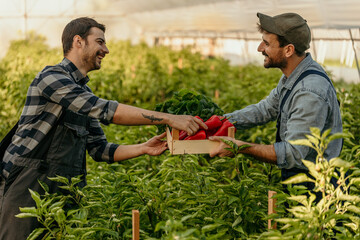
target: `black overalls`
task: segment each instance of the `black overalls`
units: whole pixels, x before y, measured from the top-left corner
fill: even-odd
[[[60,175],[69,178],[83,174],[83,181],[78,185],[81,187],[86,185],[86,145],[90,120],[89,116],[80,115],[69,110],[64,110],[59,119],[55,127],[53,127],[47,135],[32,151],[27,154],[17,158],[12,168],[9,176],[3,185],[4,189],[0,189],[3,198],[0,207],[0,240],[24,240],[35,228],[40,227],[36,218],[29,218],[21,219],[14,216],[20,212],[18,207],[28,207],[35,206],[35,203],[31,197],[28,189],[31,189],[41,194],[45,193],[39,184],[38,180],[44,181],[49,187],[51,193],[58,191],[59,183],[50,181],[47,177],[53,177]]]

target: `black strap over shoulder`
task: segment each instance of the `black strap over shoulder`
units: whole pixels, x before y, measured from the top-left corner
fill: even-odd
[[[328,80],[336,94],[336,91],[331,81],[328,76],[324,73],[320,71],[314,70],[306,70],[308,71],[304,71],[295,82],[292,87],[292,88],[287,91],[284,96],[281,102],[278,115],[276,127],[277,127],[276,138],[276,142],[280,142],[281,141],[280,132],[280,127],[281,113],[284,105],[291,92],[294,88],[302,79],[311,74],[314,74],[319,75],[323,77]]]
[[[8,146],[9,146],[16,131],[17,130],[19,121],[18,121],[7,134],[2,140],[0,144],[0,175],[4,166],[3,165],[3,158],[6,150]]]

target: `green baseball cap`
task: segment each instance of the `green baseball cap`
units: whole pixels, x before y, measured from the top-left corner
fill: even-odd
[[[302,52],[306,50],[310,47],[311,36],[311,32],[306,20],[299,15],[295,13],[286,13],[278,15],[272,17],[261,13],[257,13],[257,16],[259,19],[261,27],[266,31],[283,37],[290,43],[293,44],[298,51]]]

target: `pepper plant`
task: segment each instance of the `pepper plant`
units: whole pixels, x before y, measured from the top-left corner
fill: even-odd
[[[330,141],[344,137],[344,134],[340,133],[330,135],[330,129],[322,133],[316,128],[311,128],[311,135],[306,135],[306,139],[291,141],[293,145],[303,145],[314,149],[317,153],[317,157],[315,162],[303,160],[304,165],[309,169],[310,177],[303,173],[294,176],[284,181],[283,184],[296,184],[306,182],[312,182],[315,186],[312,192],[306,190],[306,194],[294,194],[294,190],[287,198],[290,202],[295,203],[287,209],[288,216],[274,219],[282,225],[281,231],[276,230],[264,233],[260,236],[264,239],[355,239],[360,237],[360,197],[352,193],[352,188],[358,189],[360,185],[360,170],[356,167],[354,162],[345,161],[339,158],[333,158],[328,161],[324,156],[324,152]],[[316,201],[315,191],[321,195],[319,201]],[[335,179],[336,184],[331,183]],[[279,198],[283,198],[280,194]]]
[[[118,236],[118,232],[99,227],[88,227],[88,217],[89,213],[88,209],[91,208],[91,204],[87,200],[83,192],[75,185],[82,181],[80,176],[74,177],[70,180],[64,177],[59,176],[48,179],[60,183],[59,188],[65,190],[61,192],[49,193],[49,188],[45,182],[39,182],[46,194],[42,195],[29,189],[32,198],[37,206],[31,207],[20,207],[21,213],[17,214],[16,217],[21,218],[36,217],[41,226],[41,227],[34,229],[32,233],[28,236],[27,240],[44,239],[54,239],[58,240],[73,239],[87,239],[92,237],[95,232],[102,232],[104,236],[110,236],[117,240]]]

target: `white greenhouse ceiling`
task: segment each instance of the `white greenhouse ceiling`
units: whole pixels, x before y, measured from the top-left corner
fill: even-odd
[[[256,32],[257,12],[261,12],[270,15],[280,14],[286,12],[296,12],[304,17],[312,28],[324,28],[347,29],[360,27],[360,0],[237,0],[11,0],[0,0],[0,20],[12,19],[16,20],[25,19],[30,23],[27,24],[31,27],[31,20],[44,19],[48,25],[50,20],[69,19],[79,16],[89,16],[110,21],[120,21],[137,27],[142,33],[153,32],[165,32],[169,33],[180,32],[184,33],[207,32],[225,33],[232,32]]]
[[[256,49],[261,38],[256,26],[258,19],[255,13],[260,12],[271,16],[287,12],[296,12],[306,19],[312,31],[312,43],[310,49],[316,60],[323,64],[325,59],[339,59],[348,66],[352,66],[354,62],[359,66],[357,59],[360,45],[360,0],[0,0],[0,58],[4,56],[11,40],[28,37],[29,31],[45,36],[50,47],[60,47],[62,31],[67,23],[74,18],[85,16],[94,18],[107,26],[106,39],[129,39],[133,43],[144,41],[150,45],[155,44],[162,44],[177,49],[189,44],[199,49],[205,55],[211,52],[228,59],[235,64],[257,61],[260,59]],[[350,78],[360,82],[360,68],[356,69],[347,69],[343,71],[347,73],[355,71]]]
[[[275,15],[287,12],[294,12],[298,13],[304,17],[312,28],[333,28],[337,29],[360,28],[360,0],[295,0],[291,1],[287,0],[186,0],[179,1],[173,0],[121,0],[112,2],[114,11],[120,11],[121,15],[127,18],[142,27],[144,32],[217,32],[221,33],[228,32],[252,32],[256,31],[256,24],[257,20],[256,13],[261,12],[270,15]]]

